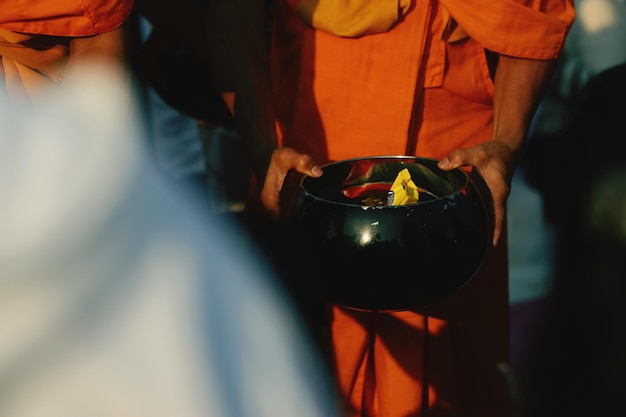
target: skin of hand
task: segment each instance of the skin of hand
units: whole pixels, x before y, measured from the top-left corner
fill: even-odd
[[[492,194],[495,212],[495,223],[493,245],[497,245],[501,235],[505,218],[506,203],[510,190],[512,177],[522,151],[534,113],[541,98],[551,80],[556,64],[556,60],[530,60],[501,55],[495,76],[493,130],[491,140],[470,148],[456,149],[438,163],[442,170],[450,170],[465,166],[473,166],[485,180]]]
[[[308,175],[315,178],[320,177],[323,173],[321,168],[309,155],[300,153],[291,148],[285,147],[277,147],[272,154],[270,163],[261,192],[261,200],[265,208],[274,219],[279,219],[281,214],[280,205],[280,193],[284,186],[286,177],[290,171],[294,170],[298,173]]]

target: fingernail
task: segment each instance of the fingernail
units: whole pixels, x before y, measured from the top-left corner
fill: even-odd
[[[312,174],[317,177],[321,176],[323,172],[321,168],[320,167],[316,165],[311,170]]]
[[[446,156],[444,159],[440,160],[440,162],[438,164],[439,167],[442,168],[448,166],[450,163],[449,159]]]

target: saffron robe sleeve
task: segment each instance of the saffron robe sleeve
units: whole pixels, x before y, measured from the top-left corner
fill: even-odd
[[[501,54],[522,58],[544,60],[557,59],[563,48],[566,36],[573,22],[575,13],[572,1],[544,1],[533,0],[525,4],[516,0],[509,0],[490,2],[487,8],[483,2],[477,0],[440,0],[443,6],[457,23],[467,34],[485,48]]]

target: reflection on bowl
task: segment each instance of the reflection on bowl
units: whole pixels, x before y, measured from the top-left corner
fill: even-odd
[[[323,166],[324,173],[320,178],[302,177],[286,218],[309,242],[321,264],[323,285],[329,297],[337,303],[354,309],[383,311],[408,309],[427,305],[458,290],[472,279],[490,249],[493,230],[493,205],[487,185],[474,169],[468,174],[463,168],[445,172],[438,168],[436,160],[409,156],[378,156],[340,161]],[[411,178],[420,191],[417,203],[405,205],[391,205],[388,193],[398,174],[406,167],[409,171]]]

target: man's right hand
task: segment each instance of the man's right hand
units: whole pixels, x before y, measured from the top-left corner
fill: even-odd
[[[280,193],[283,187],[286,177],[291,170],[295,170],[299,173],[307,175],[314,178],[320,177],[323,173],[321,168],[313,159],[310,155],[300,153],[291,148],[283,147],[278,147],[273,151],[260,196],[263,206],[273,218],[278,219],[280,216]]]

